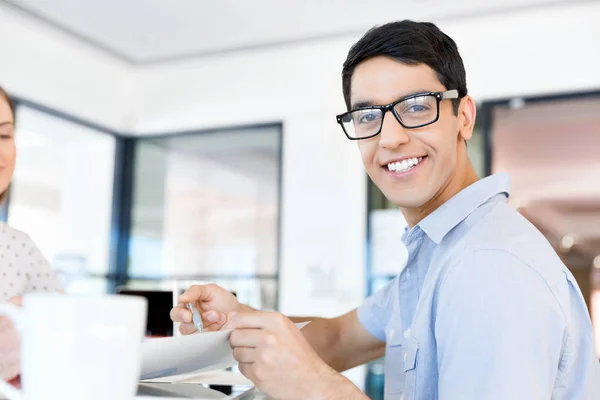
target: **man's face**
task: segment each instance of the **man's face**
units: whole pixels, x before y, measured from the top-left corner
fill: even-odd
[[[462,139],[469,139],[472,131],[459,128],[463,122],[459,111],[459,117],[455,116],[451,100],[442,100],[439,106],[439,118],[437,122],[421,128],[407,129],[400,125],[390,111],[385,114],[381,133],[373,138],[358,141],[359,148],[367,173],[388,199],[402,208],[420,208],[435,197],[448,183],[455,172],[457,165],[457,148]],[[355,68],[351,83],[351,108],[360,103],[369,103],[375,105],[386,105],[406,96],[421,92],[442,92],[456,88],[446,88],[440,83],[434,70],[423,64],[410,66],[380,55],[362,62]],[[396,164],[390,168],[390,164],[410,159],[420,161],[408,171]]]

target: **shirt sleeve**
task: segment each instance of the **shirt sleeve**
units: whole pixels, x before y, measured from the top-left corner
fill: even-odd
[[[396,298],[396,293],[398,286],[398,276],[385,286],[369,297],[365,301],[358,309],[358,318],[362,325],[375,337],[381,341],[385,342],[385,328],[388,323],[390,315],[393,310],[393,305]]]
[[[439,399],[509,399],[514,400],[551,399],[558,365],[565,340],[567,326],[563,312],[547,284],[537,272],[511,254],[500,250],[479,250],[468,254],[452,268],[440,287],[436,304],[435,336],[438,348]]]

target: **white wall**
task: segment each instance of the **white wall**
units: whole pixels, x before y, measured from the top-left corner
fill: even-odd
[[[9,93],[117,130],[129,128],[129,122],[127,108],[131,101],[133,82],[133,68],[71,37],[64,33],[23,15],[0,1],[0,83]]]
[[[534,95],[600,89],[600,45],[598,41],[600,37],[600,1],[588,1],[525,11],[466,20],[444,22],[439,26],[455,39],[463,56],[467,71],[467,78],[470,92],[479,100],[520,95]]]

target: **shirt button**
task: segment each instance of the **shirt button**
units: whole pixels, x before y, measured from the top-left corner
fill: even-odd
[[[408,339],[410,335],[410,329],[406,329],[404,332],[404,334],[403,334],[405,339]]]
[[[394,329],[390,329],[388,335],[389,336],[388,340],[392,340],[393,339],[394,333],[395,332]]]
[[[403,356],[404,362],[405,364],[407,359],[407,355],[405,352]]]

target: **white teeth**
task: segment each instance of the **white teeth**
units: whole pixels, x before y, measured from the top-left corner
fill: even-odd
[[[389,163],[388,165],[388,169],[393,172],[406,172],[410,170],[420,162],[423,158],[424,157],[418,157],[420,158],[412,157],[414,158],[407,159],[397,162]]]

